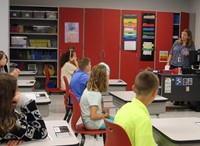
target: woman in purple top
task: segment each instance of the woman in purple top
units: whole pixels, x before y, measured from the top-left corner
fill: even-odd
[[[172,69],[180,67],[189,67],[189,51],[191,50],[195,50],[195,46],[194,43],[192,39],[192,34],[190,30],[189,29],[185,29],[181,34],[181,38],[180,39],[175,41],[170,52],[167,62],[167,66],[168,64],[170,67],[170,69]]]
[[[193,41],[192,38],[192,34],[190,30],[189,29],[185,29],[181,34],[181,38],[180,39],[175,41],[170,52],[167,62],[167,66],[168,64],[170,67],[170,69],[172,69],[180,67],[189,67],[189,51],[194,50],[195,50],[195,46]],[[182,102],[175,101],[174,104],[175,105],[184,104],[183,100]]]

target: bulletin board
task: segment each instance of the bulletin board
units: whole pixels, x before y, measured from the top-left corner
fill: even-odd
[[[154,61],[154,56],[155,40],[155,13],[143,13],[142,16],[142,34],[141,32],[142,36],[142,47],[140,60],[143,61]]]
[[[137,19],[137,15],[123,15],[122,28],[123,28],[122,37],[123,35],[122,40],[123,38],[122,42],[124,50],[129,50],[133,51],[137,50],[137,27],[138,23]]]

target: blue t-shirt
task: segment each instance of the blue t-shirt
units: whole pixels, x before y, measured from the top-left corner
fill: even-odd
[[[77,98],[80,103],[80,99],[84,90],[85,90],[87,82],[89,78],[89,75],[85,72],[79,69],[78,71],[73,74],[70,84],[70,88]],[[70,102],[71,104],[71,101]]]
[[[183,54],[184,51],[189,50],[187,51],[194,50],[195,50],[195,48],[194,44],[190,45],[192,46],[188,48],[188,47],[183,46],[177,42],[179,41],[177,40],[176,40],[173,45],[171,50],[170,52],[171,56],[172,54],[171,65],[178,67],[189,67],[189,57],[184,55]]]

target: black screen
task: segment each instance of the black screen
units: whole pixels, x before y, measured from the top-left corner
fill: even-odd
[[[191,50],[193,51],[189,51],[189,64],[192,65],[198,65],[198,50]]]

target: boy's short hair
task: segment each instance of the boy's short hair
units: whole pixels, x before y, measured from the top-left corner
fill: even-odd
[[[86,57],[83,57],[79,59],[78,62],[79,69],[84,70],[84,68],[88,65],[89,65],[90,60],[91,62],[90,58]]]
[[[136,77],[134,87],[135,85],[135,89],[134,92],[138,95],[148,95],[152,90],[157,89],[158,89],[159,85],[159,80],[157,76],[153,73],[148,71],[142,71],[144,72],[140,72]]]

